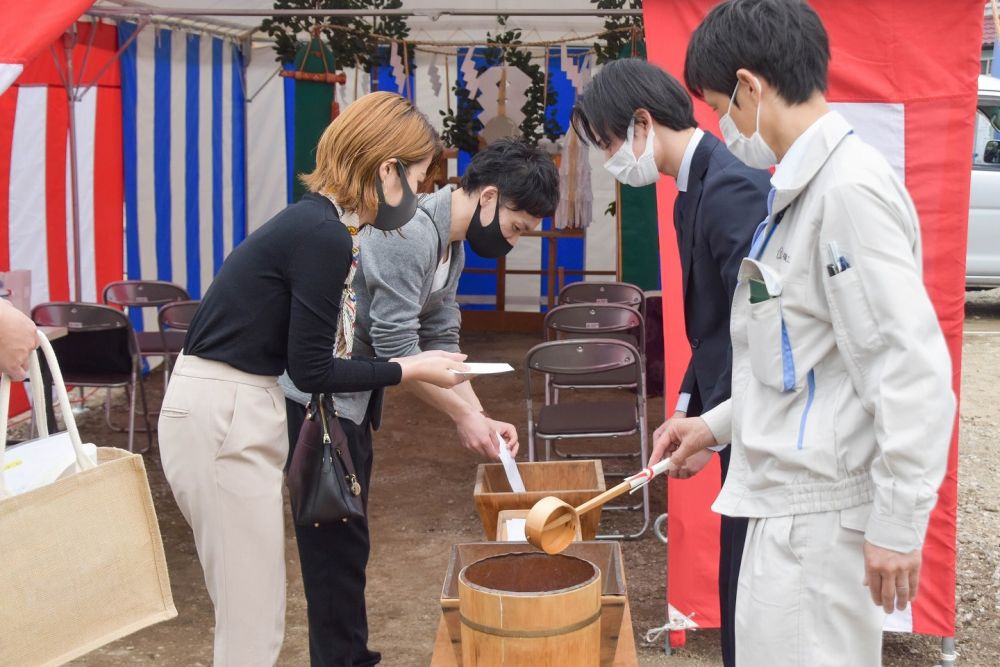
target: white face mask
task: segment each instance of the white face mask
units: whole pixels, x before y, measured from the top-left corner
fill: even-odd
[[[626,138],[617,152],[604,164],[604,168],[609,172],[621,183],[635,187],[641,187],[655,183],[659,178],[660,174],[655,162],[654,151],[654,133],[652,127],[648,128],[645,148],[643,154],[637,159],[633,152],[635,117],[628,126]]]
[[[748,138],[740,132],[731,116],[732,105],[739,87],[739,81],[732,94],[729,107],[726,113],[720,120],[720,129],[726,144],[733,155],[751,168],[767,169],[777,163],[776,155],[760,134],[760,110],[762,105],[758,103],[756,118],[756,128],[754,134]]]

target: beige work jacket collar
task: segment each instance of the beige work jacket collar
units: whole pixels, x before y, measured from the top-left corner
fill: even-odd
[[[806,188],[827,161],[830,156],[845,137],[852,133],[853,129],[843,116],[835,111],[831,111],[817,122],[821,122],[822,126],[808,138],[808,143],[795,172],[783,187],[776,187],[772,208],[772,213],[780,212],[792,203]]]

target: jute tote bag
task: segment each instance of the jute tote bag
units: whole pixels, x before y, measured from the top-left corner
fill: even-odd
[[[18,495],[10,495],[3,482],[10,381],[5,375],[0,382],[0,593],[0,667],[56,666],[147,626],[176,616],[160,534],[142,457],[120,449],[97,447],[97,464],[86,454],[77,429],[64,383],[54,353],[46,338],[39,332],[39,343],[48,363],[77,461],[59,480]],[[43,435],[45,418],[36,392],[36,420]],[[32,377],[38,378],[36,359],[32,359]]]

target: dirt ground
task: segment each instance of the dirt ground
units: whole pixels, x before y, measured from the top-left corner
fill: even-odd
[[[478,460],[457,445],[451,424],[400,390],[388,397],[389,410],[375,439],[376,458],[371,500],[372,556],[368,571],[368,605],[372,648],[381,651],[386,667],[428,665],[439,616],[438,597],[451,545],[484,538],[471,497]],[[1000,291],[970,293],[967,303],[961,418],[957,612],[959,665],[1000,665],[1000,463],[996,457],[1000,430],[996,388],[1000,380]],[[178,617],[120,640],[74,663],[81,665],[207,665],[211,664],[213,615],[190,533],[169,492],[155,447],[145,458],[165,545]],[[641,540],[622,543],[640,665],[677,667],[720,665],[717,631],[689,632],[687,646],[666,657],[661,643],[645,644],[645,630],[664,624],[667,550],[649,531]],[[291,525],[286,528],[288,577],[287,627],[280,665],[308,665],[308,649],[305,604]],[[492,415],[523,427],[526,419],[523,397],[523,377],[520,372],[476,381],[477,390]],[[463,344],[473,360],[508,360],[517,365],[537,338],[525,335],[468,334]],[[885,639],[884,664],[894,666],[932,666],[940,661],[938,638],[889,634]],[[100,444],[124,446],[124,436],[107,430],[95,406],[78,419],[84,438]],[[626,529],[634,517],[604,514],[602,530]],[[152,406],[158,406],[163,378],[156,372],[146,380]],[[665,511],[665,481],[655,481],[653,517]],[[650,428],[659,424],[664,411],[661,398],[650,401]],[[121,396],[115,398],[120,415],[124,404]]]

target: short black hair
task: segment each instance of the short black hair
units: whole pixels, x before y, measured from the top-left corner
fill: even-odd
[[[830,53],[828,35],[817,13],[804,0],[726,0],[712,9],[691,36],[686,55],[684,74],[686,85],[696,96],[703,97],[705,89],[729,95],[735,90],[737,83],[736,71],[745,68],[759,74],[775,88],[779,96],[790,104],[799,104],[808,100],[814,93],[826,91]]]
[[[657,123],[677,131],[697,127],[691,98],[680,82],[660,67],[636,58],[628,58],[607,63],[578,97],[572,111],[572,124],[577,133],[584,141],[606,147],[614,139],[625,139],[629,124],[638,108],[646,109]]]
[[[537,218],[543,218],[553,216],[559,204],[559,174],[551,157],[541,149],[531,146],[521,138],[504,138],[495,141],[475,154],[461,178],[461,188],[470,194],[491,186],[495,186],[504,205],[514,210],[524,211]]]

